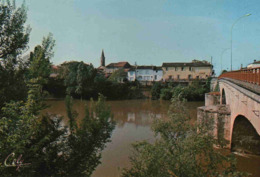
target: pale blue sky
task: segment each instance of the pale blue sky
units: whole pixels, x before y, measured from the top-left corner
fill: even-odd
[[[252,15],[243,19],[236,24],[233,30],[233,69],[238,69],[241,64],[246,65],[256,59],[260,59],[260,0],[43,0],[25,0],[28,7],[28,22],[32,29],[30,40],[30,51],[36,45],[40,43],[43,36],[46,36],[49,32],[53,33],[56,42],[55,55],[52,61],[55,65],[67,60],[80,60],[90,63],[97,67],[100,63],[101,50],[104,49],[106,58],[106,65],[111,62],[126,61],[133,65],[135,61],[140,65],[160,65],[164,62],[188,62],[193,59],[210,60],[211,55],[213,58],[213,63],[218,73],[220,69],[220,60],[223,49],[230,47],[230,29],[232,24],[236,19],[250,12]],[[223,56],[223,69],[230,69],[230,51],[226,51]]]

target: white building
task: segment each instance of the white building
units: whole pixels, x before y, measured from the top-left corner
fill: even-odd
[[[248,65],[247,68],[250,68],[248,69],[252,68],[256,68],[260,67],[260,60],[258,61],[254,60],[254,62]]]
[[[129,81],[133,81],[138,80],[140,82],[148,82],[157,81],[161,81],[163,76],[163,72],[161,67],[151,66],[137,66],[135,67],[134,67],[128,71],[128,79]]]

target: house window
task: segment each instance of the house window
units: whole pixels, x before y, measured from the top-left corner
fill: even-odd
[[[196,79],[199,79],[199,76],[196,76]]]
[[[179,80],[180,79],[180,75],[177,75],[177,79]]]
[[[189,71],[192,71],[192,67],[189,67]]]
[[[170,74],[169,79],[170,80],[172,80],[172,76]]]
[[[155,75],[155,80],[157,80],[157,75]]]
[[[175,67],[175,71],[178,71],[178,67]]]
[[[188,75],[188,79],[192,79],[192,75]]]
[[[166,71],[168,71],[168,67],[166,67]]]
[[[181,71],[184,71],[184,67],[181,67]]]

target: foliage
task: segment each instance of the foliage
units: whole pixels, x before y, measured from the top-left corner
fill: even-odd
[[[172,93],[173,93],[173,97],[181,99],[185,99],[189,101],[203,101],[205,98],[205,93],[209,92],[210,90],[210,85],[208,84],[203,84],[199,81],[193,81],[191,85],[184,87],[179,85],[179,86],[173,88]]]
[[[229,71],[226,70],[222,70],[220,75],[225,73]]]
[[[160,82],[158,82],[154,83],[154,85],[152,86],[151,93],[152,99],[159,99],[160,98],[160,94],[161,90],[162,87]]]
[[[18,68],[14,68],[17,66],[9,66],[11,67],[2,66],[0,63],[0,115],[1,113],[1,109],[4,105],[5,102],[8,102],[12,100],[16,101],[19,100],[25,100],[27,96],[27,87],[25,81],[24,74],[26,70],[23,66],[19,65]]]
[[[119,82],[126,81],[127,74],[123,69],[119,69],[115,71],[114,71],[109,78],[110,81],[115,82]]]
[[[43,38],[42,45],[39,45],[34,48],[34,52],[32,52],[30,53],[29,62],[29,66],[27,75],[27,79],[38,78],[39,83],[40,83],[43,85],[45,82],[46,84],[51,73],[51,65],[50,60],[53,55],[53,51],[52,51],[55,44],[55,40],[54,40],[52,35],[51,32],[48,36]]]
[[[47,91],[49,94],[49,96],[57,98],[65,98],[66,96],[66,86],[64,84],[64,80],[60,78],[56,77],[57,78],[52,78],[52,77],[48,79],[48,83],[44,84],[43,86],[43,90]]]
[[[70,122],[68,127],[64,126],[62,122],[62,118],[55,115],[39,115],[39,111],[42,107],[39,107],[40,102],[37,98],[39,92],[36,86],[31,89],[27,102],[12,102],[8,104],[3,108],[4,116],[0,120],[0,136],[1,140],[0,145],[0,156],[1,160],[6,158],[10,153],[15,153],[18,157],[21,153],[23,162],[28,165],[22,166],[17,171],[15,167],[6,167],[1,164],[0,172],[2,176],[75,176],[90,176],[100,162],[101,152],[110,138],[115,125],[111,115],[110,110],[105,103],[104,97],[100,96],[97,103],[92,102],[92,106],[86,109],[86,114],[81,120],[77,119],[77,113],[72,110],[72,100],[68,96],[66,103],[68,117]],[[11,164],[12,157],[6,163]]]
[[[152,99],[158,99],[160,98],[164,100],[169,100],[173,97],[181,99],[185,99],[189,101],[202,101],[206,98],[204,98],[205,93],[209,92],[210,90],[210,86],[211,78],[206,79],[206,83],[201,82],[203,81],[197,80],[193,81],[190,85],[187,86],[179,85],[176,86],[175,83],[169,83],[166,85],[159,82],[154,83],[151,90]]]
[[[67,88],[67,93],[71,95],[80,95],[82,98],[83,94],[83,93],[87,92],[90,87],[94,82],[94,78],[95,78],[97,72],[96,69],[94,69],[93,65],[89,65],[84,63],[85,62],[79,62],[73,61],[71,62],[67,62],[62,64],[60,68],[60,73],[59,71],[60,78],[64,79],[64,84]]]
[[[209,132],[212,128],[212,122],[205,122],[196,126],[191,124],[191,120],[185,107],[184,108],[184,103],[176,99],[173,99],[169,112],[169,120],[155,120],[153,127],[155,134],[159,136],[153,144],[149,143],[145,141],[133,144],[133,154],[130,158],[131,164],[131,168],[127,169],[124,169],[123,176],[128,177],[132,176],[135,177],[162,177],[160,176],[169,177],[176,176],[181,177],[190,176],[188,177],[211,176],[243,176],[247,175],[236,171],[236,164],[234,155],[225,155],[213,148],[216,141]]]
[[[143,95],[140,89],[139,83],[137,82],[127,82],[121,83],[113,82],[102,77],[103,76],[99,76],[95,78],[94,88],[92,94],[90,95],[96,95],[100,93],[107,97],[107,98],[111,100],[128,99],[134,99],[143,98]]]
[[[2,0],[0,3],[0,96],[0,111],[4,104],[4,103],[13,100],[22,100],[26,99],[27,93],[27,89],[26,84],[24,81],[24,74],[26,70],[26,64],[19,58],[19,54],[20,54],[26,49],[29,39],[30,27],[25,27],[26,15],[26,9],[24,4],[20,7],[16,8],[15,3],[12,3],[8,0],[4,2]]]
[[[26,48],[29,41],[29,37],[30,29],[29,27],[25,27],[25,23],[27,18],[27,11],[24,4],[20,7],[16,8],[15,3],[15,2],[12,3],[8,0],[6,2],[6,3],[1,1],[0,4],[0,59],[4,59],[5,60],[8,56],[12,56],[15,57],[20,54],[21,54],[24,49]]]
[[[17,8],[7,0],[0,2],[0,70],[0,140],[0,176],[90,176],[96,167],[100,162],[101,152],[109,140],[115,125],[111,115],[110,110],[105,103],[104,97],[100,96],[97,103],[92,102],[92,106],[86,109],[86,113],[83,119],[77,118],[76,114],[72,109],[72,104],[70,98],[68,98],[67,107],[68,115],[70,122],[68,126],[65,126],[64,119],[56,115],[41,115],[39,112],[47,106],[43,103],[44,93],[41,88],[46,85],[50,72],[50,60],[53,55],[54,40],[51,34],[42,40],[42,45],[36,46],[34,50],[31,54],[27,64],[24,59],[20,60],[19,55],[26,49],[29,38],[29,28],[25,29],[24,25],[26,18],[26,11],[24,3],[21,7]],[[83,76],[85,71],[80,64],[76,79],[78,86],[83,87],[82,83],[86,83]],[[6,164],[2,163],[6,160]]]
[[[104,96],[100,95],[97,103],[92,102],[90,109],[86,109],[86,113],[79,125],[75,124],[75,117],[76,119],[75,113],[70,114],[70,108],[67,109],[69,119],[72,124],[70,122],[70,129],[71,134],[69,137],[69,145],[70,149],[66,151],[69,152],[66,163],[66,168],[68,168],[65,174],[68,176],[79,176],[83,175],[90,176],[100,162],[101,155],[100,151],[104,149],[106,141],[107,143],[111,137],[111,133],[114,128],[115,124],[111,116],[110,109],[106,105]]]
[[[218,81],[214,90],[214,92],[220,92],[219,82]]]
[[[103,95],[108,99],[112,100],[125,99],[134,99],[143,98],[143,95],[140,89],[140,85],[137,81],[135,82],[126,82],[122,83],[114,82],[108,79],[103,75],[97,72],[96,69],[92,70],[92,65],[90,65],[90,70],[89,67],[80,69],[74,66],[80,62],[68,62],[70,63],[65,63],[60,66],[59,72],[59,76],[55,78],[50,78],[48,84],[44,85],[44,89],[48,91],[52,95],[55,97],[64,97],[66,94],[64,90],[65,89],[75,98],[81,98],[88,99],[92,98],[97,99],[99,94]],[[82,77],[79,73],[88,73],[81,75],[89,77]],[[88,78],[85,81],[84,78]]]
[[[161,89],[161,91],[160,98],[164,100],[170,100],[172,97],[172,89],[170,88],[165,88]]]

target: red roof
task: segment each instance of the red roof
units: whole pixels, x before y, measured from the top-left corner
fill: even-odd
[[[111,63],[105,67],[109,68],[130,68],[131,66],[128,62],[124,61],[122,62],[115,63]]]
[[[58,67],[55,65],[50,66],[53,68],[51,69],[58,70]]]

